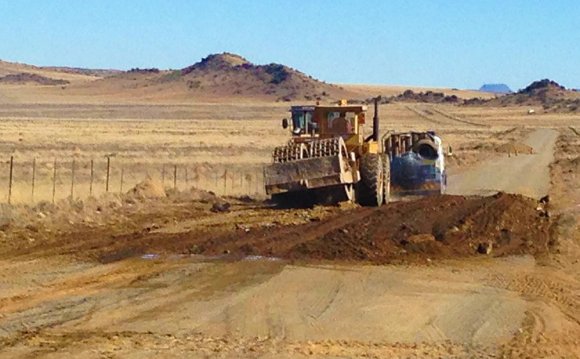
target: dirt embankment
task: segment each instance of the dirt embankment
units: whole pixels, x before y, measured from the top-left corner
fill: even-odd
[[[4,246],[3,254],[55,255],[68,254],[81,258],[107,262],[145,255],[197,255],[235,259],[247,256],[262,256],[301,261],[319,260],[359,261],[377,263],[415,262],[424,263],[436,259],[485,255],[497,256],[528,253],[535,254],[547,251],[551,243],[549,235],[550,221],[547,211],[537,201],[521,196],[502,193],[489,197],[440,196],[405,202],[395,202],[380,208],[363,208],[343,209],[334,207],[284,211],[273,209],[259,202],[222,199],[198,190],[196,200],[190,201],[192,193],[175,194],[162,198],[159,189],[151,188],[146,191],[156,194],[154,201],[145,197],[141,186],[139,196],[133,193],[108,204],[87,204],[76,209],[78,215],[62,217],[57,209],[32,225],[6,226],[4,238],[11,237],[11,241]]]
[[[551,182],[554,194],[561,206],[565,208],[576,206],[575,211],[580,214],[580,193],[578,184],[580,180],[580,127],[571,127],[560,130],[560,135],[555,147],[555,161],[550,165],[551,173]]]
[[[471,197],[453,196],[431,197],[409,202],[398,202],[376,209],[361,208],[323,221],[282,229],[274,234],[267,229],[255,233],[237,234],[201,243],[202,253],[215,255],[221,252],[279,257],[300,260],[305,259],[383,262],[414,261],[423,262],[433,258],[448,258],[470,256],[480,254],[502,255],[530,253],[535,254],[547,250],[549,243],[549,232],[550,222],[545,211],[539,209],[536,201],[520,196],[501,193],[491,197]]]
[[[560,256],[570,260],[570,265],[577,274],[580,269],[580,263],[577,259],[577,254],[580,253],[580,192],[578,184],[580,181],[580,133],[574,126],[567,129],[562,129],[555,147],[555,161],[550,165],[551,183],[550,195],[557,206],[556,211],[557,216],[554,236],[561,239],[559,242],[562,250],[568,254],[567,256]]]

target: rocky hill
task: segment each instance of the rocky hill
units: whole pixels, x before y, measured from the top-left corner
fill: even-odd
[[[518,92],[499,97],[489,100],[484,100],[476,99],[465,101],[465,105],[481,105],[504,106],[512,106],[516,105],[525,106],[541,106],[546,112],[580,112],[580,93],[568,89],[554,81],[547,79],[543,79],[532,83],[525,88],[518,91]]]
[[[557,111],[564,110],[567,108],[575,111],[580,105],[580,96],[576,93],[567,89],[554,81],[547,79],[532,82],[530,85],[514,94],[498,99],[502,105],[516,104],[521,105],[541,105],[544,109]]]
[[[338,86],[325,83],[315,79],[299,71],[284,65],[273,63],[265,65],[257,65],[238,55],[227,53],[210,55],[197,63],[182,69],[177,73],[170,73],[161,77],[158,81],[176,81],[183,82],[192,94],[211,94],[217,96],[266,97],[280,101],[303,100],[327,100],[344,96],[349,93]]]
[[[160,70],[155,68],[141,69],[137,68],[108,77],[86,86],[98,92],[130,93],[137,97],[152,97],[168,96],[185,100],[189,99],[214,100],[234,98],[243,99],[255,99],[281,101],[312,101],[319,100],[327,102],[342,98],[350,98],[354,93],[339,86],[326,83],[315,79],[297,70],[284,65],[273,63],[265,65],[257,65],[238,55],[229,53],[210,55],[190,66],[177,70]]]

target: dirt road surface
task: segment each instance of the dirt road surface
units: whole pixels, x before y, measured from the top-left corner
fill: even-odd
[[[290,262],[276,258],[250,256],[234,261],[179,255],[148,253],[106,263],[73,258],[47,246],[34,252],[0,256],[0,356],[14,358],[60,358],[64,356],[90,358],[136,358],[171,357],[194,358],[340,358],[363,357],[418,358],[579,357],[580,315],[576,272],[561,271],[556,264],[528,255],[497,258],[482,256],[468,260],[439,260],[420,265],[366,265],[331,262]],[[538,129],[527,139],[537,154],[499,159],[502,167],[490,162],[450,178],[450,191],[466,193],[499,190],[520,192],[537,197],[547,192],[549,181],[547,170],[557,132]],[[217,230],[235,220],[236,212],[221,216],[192,218],[187,222],[204,221]],[[187,225],[178,219],[161,225],[156,231],[177,236]],[[275,211],[264,210],[255,215],[271,221]],[[112,246],[121,239],[112,235],[105,239]],[[88,239],[79,234],[78,244]],[[363,218],[368,209],[356,212]],[[219,217],[222,222],[210,222]]]
[[[534,154],[511,153],[499,158],[495,157],[483,163],[474,169],[449,176],[447,193],[452,194],[471,195],[487,195],[499,191],[511,193],[517,193],[538,199],[548,193],[550,181],[549,176],[549,164],[554,160],[553,150],[558,134],[557,130],[547,129],[537,129],[528,136],[524,143],[532,147]]]

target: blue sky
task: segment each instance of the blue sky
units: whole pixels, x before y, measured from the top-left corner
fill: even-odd
[[[504,82],[514,89],[522,88],[535,79],[549,78],[569,87],[580,87],[580,1],[574,0],[430,0],[373,0],[365,1],[343,0],[190,0],[82,0],[0,0],[0,59],[40,65],[63,65],[80,67],[125,69],[136,67],[182,68],[196,62],[210,53],[227,51],[237,53],[258,64],[281,62],[328,82],[393,84],[477,88],[483,83]]]

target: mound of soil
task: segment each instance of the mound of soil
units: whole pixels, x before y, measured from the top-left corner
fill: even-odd
[[[12,253],[72,253],[76,256],[107,262],[150,253],[161,255],[200,255],[238,259],[250,256],[272,257],[301,262],[315,261],[362,262],[381,264],[388,263],[426,263],[438,259],[478,256],[499,256],[517,254],[538,254],[546,252],[555,242],[550,236],[553,232],[551,218],[540,202],[518,195],[501,193],[489,197],[439,196],[410,201],[395,202],[379,208],[338,209],[323,216],[317,215],[316,211],[296,210],[284,211],[245,205],[241,202],[230,203],[214,198],[206,203],[192,201],[174,203],[157,200],[149,201],[145,205],[117,206],[113,209],[105,208],[103,202],[71,204],[70,210],[58,211],[31,226],[3,229],[12,240],[4,246]],[[140,195],[162,195],[161,188],[153,181],[148,181],[136,187],[135,192]],[[197,217],[201,222],[187,222]],[[187,226],[180,226],[180,221],[186,221]],[[204,196],[212,194],[197,193]]]
[[[364,223],[354,223],[326,234],[318,240],[307,242],[292,248],[287,255],[292,258],[308,258],[383,261],[394,259],[398,256],[407,256],[423,258],[467,256],[484,253],[499,255],[529,253],[533,254],[546,248],[549,238],[549,220],[538,211],[536,201],[521,196],[502,193],[492,197],[469,198],[452,196],[426,198],[415,202],[400,203],[382,208],[365,219]]]
[[[512,142],[510,143],[504,144],[495,148],[496,152],[506,153],[511,154],[533,154],[533,149],[532,147],[522,143],[518,142]]]
[[[270,229],[259,232],[251,232],[244,235],[227,236],[200,244],[204,254],[236,253],[242,255],[258,255],[285,258],[295,260],[312,260],[368,261],[378,263],[417,261],[424,262],[428,259],[486,255],[499,256],[511,254],[538,253],[545,251],[548,247],[550,221],[545,211],[537,209],[539,205],[535,200],[518,195],[500,193],[490,197],[474,197],[450,196],[430,197],[408,202],[395,202],[377,209],[360,208],[323,221],[282,228],[274,231]]]
[[[166,193],[162,183],[159,181],[151,178],[147,178],[147,179],[139,183],[134,187],[127,192],[127,194],[135,197],[141,199],[161,198],[166,197]]]
[[[193,202],[208,203],[213,204],[219,202],[225,202],[225,200],[218,196],[212,191],[208,191],[194,187],[191,187],[190,189],[182,191],[178,191],[171,189],[167,191],[167,196],[171,199],[175,201],[188,202]]]

